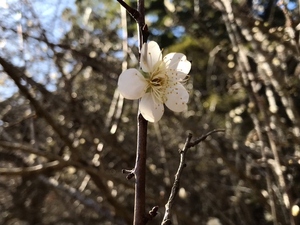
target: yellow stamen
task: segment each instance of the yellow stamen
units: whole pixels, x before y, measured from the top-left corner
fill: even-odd
[[[160,61],[155,67],[155,68],[151,74],[150,72],[150,77],[148,81],[148,90],[149,88],[151,92],[154,97],[158,102],[163,103],[166,101],[165,96],[165,91],[168,86],[168,77],[166,74],[164,61]]]

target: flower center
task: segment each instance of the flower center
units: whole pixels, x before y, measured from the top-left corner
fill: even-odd
[[[163,103],[166,101],[165,96],[165,91],[167,87],[167,76],[166,76],[162,73],[158,71],[154,74],[152,74],[148,82],[149,82],[149,87],[150,91],[155,99],[161,103]]]
[[[150,81],[151,85],[157,87],[162,86],[163,80],[163,78],[162,78],[158,77],[160,78],[155,78],[151,80]]]
[[[164,103],[166,101],[165,92],[166,89],[168,85],[168,77],[166,74],[166,66],[164,62],[165,61],[159,61],[154,67],[153,71],[149,73],[148,85],[148,89],[154,99],[160,103]]]

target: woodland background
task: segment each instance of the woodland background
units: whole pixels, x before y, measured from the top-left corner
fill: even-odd
[[[156,40],[164,50],[164,54],[175,51],[184,53],[193,64],[187,86],[191,96],[187,112],[177,114],[167,110],[161,121],[155,124],[149,124],[148,137],[147,181],[147,209],[159,205],[159,214],[148,224],[160,224],[166,203],[179,161],[179,152],[189,132],[196,138],[214,129],[226,129],[225,133],[217,133],[189,151],[179,194],[174,207],[173,225],[205,225],[217,218],[221,225],[299,225],[300,183],[300,95],[299,7],[297,0],[288,2],[271,0],[252,1],[229,0],[155,0],[145,1],[147,23],[151,34],[148,40]],[[127,180],[121,170],[134,167],[135,158],[137,102],[124,100],[116,90],[118,75],[127,67],[137,68],[138,44],[135,21],[120,6],[117,1],[92,0],[62,1],[15,0],[10,0],[0,6],[0,201],[0,224],[7,225],[132,224],[134,180]],[[136,2],[131,0],[130,5],[136,7]]]

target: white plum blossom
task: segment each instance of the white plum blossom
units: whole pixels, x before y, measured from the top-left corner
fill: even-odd
[[[162,58],[162,53],[157,43],[151,40],[149,43],[144,43],[141,50],[141,59],[140,64],[143,72],[142,73],[138,70],[133,68],[123,71],[119,77],[118,84],[118,88],[123,97],[132,100],[141,98],[139,105],[139,109],[144,118],[150,122],[156,122],[160,120],[164,112],[164,104],[173,111],[177,112],[181,112],[187,109],[187,103],[190,95],[182,84],[187,76],[191,68],[191,63],[187,60],[185,55],[180,53],[170,53]]]

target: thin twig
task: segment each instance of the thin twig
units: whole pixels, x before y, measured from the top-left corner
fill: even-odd
[[[214,130],[213,130],[204,135],[192,142],[190,142],[188,148],[194,147],[195,146],[206,139],[207,137],[214,133],[219,132],[225,132],[225,130],[223,129],[216,129]]]
[[[45,173],[51,171],[58,170],[63,168],[67,165],[63,164],[56,160],[54,161],[48,162],[41,164],[32,166],[24,167],[4,168],[0,168],[0,174],[1,176],[5,175],[10,176],[17,176],[34,175]]]
[[[214,133],[219,132],[223,132],[226,130],[222,129],[218,129],[211,131],[192,142],[191,143],[192,136],[191,132],[186,139],[184,146],[182,150],[180,150],[180,161],[177,172],[176,172],[174,181],[168,201],[165,206],[165,212],[163,220],[161,224],[162,225],[168,225],[172,224],[171,219],[171,211],[174,204],[175,198],[177,196],[180,186],[180,181],[183,170],[186,166],[185,160],[186,158],[186,154],[189,148],[193,147],[205,140],[207,137]]]
[[[162,223],[162,225],[167,225],[171,224],[171,210],[173,206],[175,198],[179,190],[180,180],[183,169],[186,166],[185,161],[185,156],[189,147],[188,147],[190,143],[192,136],[191,132],[187,137],[183,150],[180,151],[180,163],[178,169],[176,173],[175,178],[168,201],[165,206],[165,214]]]

